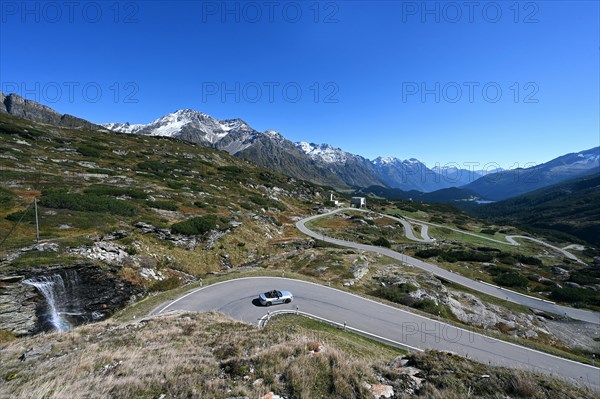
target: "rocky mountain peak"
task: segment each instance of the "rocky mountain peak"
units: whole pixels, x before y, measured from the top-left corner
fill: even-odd
[[[345,163],[350,156],[352,155],[338,148],[333,147],[329,144],[319,144],[304,142],[298,142],[296,145],[298,149],[308,155],[312,160],[328,163]]]
[[[26,99],[16,94],[12,93],[7,96],[0,92],[0,112],[7,113],[14,116],[38,122],[72,128],[101,129],[101,126],[96,125],[86,120],[66,114],[61,114],[49,107],[41,104],[35,101]]]

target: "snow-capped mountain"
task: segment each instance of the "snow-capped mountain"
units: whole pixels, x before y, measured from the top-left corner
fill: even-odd
[[[222,122],[206,114],[186,108],[164,116],[148,124],[111,123],[103,125],[106,128],[117,132],[155,136],[178,137],[186,133],[195,135],[194,139],[200,142],[210,144],[215,144],[227,135],[233,128],[242,129],[247,126],[243,121],[239,120],[224,121]]]
[[[407,160],[403,160],[393,157],[378,157],[372,161],[376,171],[376,173],[387,186],[400,189],[405,191],[416,190],[426,192],[438,189],[435,182],[434,173],[429,170],[424,164],[413,158]]]
[[[385,185],[385,183],[378,177],[373,163],[368,159],[361,156],[349,153],[328,144],[319,144],[303,142],[297,142],[296,145],[298,149],[309,157],[317,165],[321,168],[327,170],[343,179],[348,185],[356,187],[367,187],[373,185]]]
[[[334,148],[334,147],[328,144],[318,144],[303,142],[297,142],[296,147],[306,154],[312,159],[316,161],[320,161],[326,163],[345,163],[351,154],[348,153],[338,148]]]
[[[261,166],[291,176],[338,188],[385,186],[409,191],[414,190],[429,192],[460,185],[464,176],[471,177],[464,169],[448,166],[428,168],[416,158],[403,160],[393,157],[379,157],[371,161],[361,156],[349,153],[330,145],[301,142],[293,143],[276,131],[270,130],[259,132],[240,119],[218,120],[206,114],[190,109],[180,110],[157,119],[147,124],[111,123],[100,126],[86,120],[69,115],[63,115],[48,107],[14,94],[4,95],[0,90],[0,112],[35,121],[78,129],[82,128],[103,131],[107,129],[123,133],[172,137],[223,150]],[[588,150],[564,155],[546,163],[529,168],[509,170],[489,170],[469,172],[482,177],[460,188],[471,191],[482,198],[495,199],[507,198],[576,177],[600,172],[600,146]],[[447,198],[449,194],[440,192],[437,197]]]
[[[169,114],[147,124],[112,123],[103,125],[104,128],[123,133],[173,137],[226,151],[263,167],[295,177],[339,188],[379,186],[386,186],[407,191],[416,190],[426,193],[452,187],[464,186],[487,198],[496,198],[530,191],[569,177],[587,173],[598,168],[599,157],[597,149],[574,154],[569,154],[535,168],[488,172],[466,170],[451,166],[429,168],[417,159],[411,158],[403,160],[393,157],[378,157],[372,161],[359,155],[352,154],[330,145],[301,142],[293,143],[276,131],[270,130],[259,132],[240,119],[219,120],[200,112],[188,109]],[[539,183],[524,184],[524,180],[515,182],[514,177],[495,180],[491,178],[518,172],[541,171],[543,176]]]
[[[254,129],[241,119],[233,119],[219,120],[201,112],[189,110],[180,110],[162,117],[148,124],[110,123],[102,126],[108,129],[124,133],[171,137],[226,151],[231,154],[248,160],[260,166],[299,178],[337,187],[349,187],[348,183],[342,178],[330,171],[320,167],[309,157],[297,148],[295,144],[285,138],[278,132],[271,130],[260,132]]]

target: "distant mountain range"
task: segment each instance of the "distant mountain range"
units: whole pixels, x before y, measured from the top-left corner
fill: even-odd
[[[257,132],[241,119],[225,120],[218,120],[200,112],[192,110],[180,110],[147,124],[112,123],[102,126],[116,132],[173,137],[220,149],[264,167],[286,174],[342,189],[366,187],[376,185],[427,192],[445,188],[467,184],[481,177],[484,173],[455,168],[439,168],[430,169],[424,164],[416,159],[402,160],[391,157],[380,157],[372,161],[359,155],[352,154],[327,144],[319,144],[304,142],[291,142],[275,131]]]
[[[546,234],[556,235],[557,231],[577,237],[594,245],[600,247],[600,183],[600,172],[592,175],[572,179],[516,197],[490,204],[472,208],[468,210],[479,217],[487,218],[496,223],[503,224],[516,225],[531,231],[542,231]]]
[[[545,163],[528,168],[522,168],[494,173],[488,175],[462,187],[462,188],[473,191],[485,198],[493,200],[502,200],[523,194],[567,180],[600,172],[600,146],[583,151],[564,155]]]
[[[572,178],[596,172],[599,166],[598,148],[564,156],[532,168],[507,171],[497,170],[487,174],[483,171],[471,171],[454,167],[439,167],[429,168],[417,159],[412,158],[405,160],[392,157],[379,157],[373,160],[349,153],[328,144],[318,144],[303,142],[292,142],[273,130],[259,132],[240,119],[217,120],[209,115],[190,109],[176,111],[147,124],[112,123],[99,125],[68,115],[62,115],[48,107],[12,94],[5,97],[0,91],[0,111],[39,122],[62,126],[110,130],[122,133],[170,137],[222,150],[263,167],[298,178],[339,189],[363,189],[378,186],[385,190],[375,189],[386,196],[406,196],[420,200],[439,199],[445,202],[482,199],[501,200]],[[439,191],[457,187],[464,189]]]

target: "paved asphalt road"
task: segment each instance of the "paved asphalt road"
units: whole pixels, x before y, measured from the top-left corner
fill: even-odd
[[[532,308],[560,315],[565,315],[574,319],[600,324],[600,313],[591,311],[563,306],[547,301],[529,296],[481,282],[473,280],[434,265],[387,248],[341,240],[321,235],[307,228],[305,224],[311,220],[342,211],[344,209],[339,209],[328,213],[312,216],[301,220],[296,223],[296,227],[305,234],[317,239],[342,246],[362,250],[376,252],[427,271],[437,276],[483,293]]]
[[[506,241],[502,241],[483,236],[473,233],[437,224],[428,222],[421,221],[410,217],[405,217],[406,219],[419,224],[423,225],[428,224],[430,225],[447,229],[463,234],[469,235],[490,241],[502,244],[508,244],[516,246],[520,245],[514,238],[526,239],[540,244],[548,247],[562,254],[566,257],[572,260],[576,261],[580,263],[584,263],[577,257],[567,250],[569,248],[560,248],[547,243],[541,240],[526,236],[520,235],[506,235]]]
[[[348,326],[383,338],[421,349],[434,349],[448,351],[486,363],[530,370],[553,375],[588,386],[600,392],[600,369],[547,354],[498,340],[414,314],[339,290],[303,281],[283,278],[265,277],[253,277],[232,280],[208,286],[191,292],[168,304],[156,309],[153,313],[160,313],[176,310],[199,311],[218,311],[242,321],[255,324],[270,311],[287,310],[295,311],[297,305],[300,311],[342,324],[346,322]],[[258,294],[273,289],[288,289],[295,295],[292,304],[276,305],[267,308],[259,305],[257,301]]]
[[[543,245],[553,249],[561,253],[566,257],[570,259],[578,262],[583,263],[580,259],[568,251],[562,248],[557,247],[547,243],[541,240],[526,236],[518,235],[509,235],[505,238],[514,245],[518,245],[514,238],[524,239],[532,241]]]

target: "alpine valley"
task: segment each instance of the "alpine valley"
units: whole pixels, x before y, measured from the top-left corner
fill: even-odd
[[[403,159],[381,156],[371,160],[329,145],[304,142],[292,142],[276,131],[270,130],[259,132],[241,119],[229,119],[219,120],[201,112],[189,109],[175,111],[147,124],[113,123],[98,125],[79,118],[58,113],[50,108],[14,94],[6,96],[0,92],[0,111],[35,121],[65,126],[104,129],[121,133],[174,138],[221,150],[259,166],[297,178],[345,191],[359,190],[387,198],[418,198],[424,193],[429,193],[422,200],[453,203],[457,201],[502,200],[575,178],[597,173],[600,163],[600,147],[562,156],[540,165],[513,170],[491,169],[486,170],[462,169],[458,164],[445,166],[437,165],[431,168],[415,158]]]
[[[378,157],[372,160],[345,151],[327,144],[319,144],[304,142],[291,142],[279,133],[272,130],[259,132],[240,119],[218,120],[204,113],[187,109],[168,114],[148,124],[111,123],[102,125],[107,129],[124,133],[172,137],[226,151],[230,154],[247,160],[257,165],[282,173],[339,189],[353,189],[379,186],[380,194],[386,198],[386,188],[427,193],[443,190],[430,196],[436,202],[453,202],[459,200],[499,200],[509,198],[564,181],[598,172],[600,161],[600,147],[562,156],[540,165],[512,170],[493,169],[489,170],[469,170],[454,166],[437,166],[430,168],[415,158],[402,160],[395,157]],[[453,187],[462,187],[462,190],[445,190]]]

